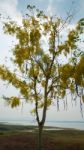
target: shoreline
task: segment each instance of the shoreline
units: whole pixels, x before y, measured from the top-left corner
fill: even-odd
[[[36,125],[24,125],[14,124],[10,124],[6,122],[5,123],[1,122],[3,123],[0,122],[0,133],[16,132],[35,132],[36,131],[37,133],[38,129],[38,126]],[[47,131],[45,132],[50,131],[50,132],[53,131],[51,132],[56,131],[83,131],[84,133],[84,130],[83,130],[72,128],[57,127],[51,126],[44,126],[43,131]]]
[[[45,123],[45,127],[62,129],[71,129],[80,130],[84,130],[84,121],[48,121],[48,119]],[[36,121],[30,120],[2,120],[1,119],[0,124],[9,125],[18,125],[21,126],[19,125],[24,126],[37,126],[37,125]]]

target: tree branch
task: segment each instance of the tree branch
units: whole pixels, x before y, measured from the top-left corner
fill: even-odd
[[[40,123],[38,111],[38,100],[36,87],[36,77],[34,80],[34,85],[35,97],[35,107],[36,115],[36,119],[39,125],[39,123]]]

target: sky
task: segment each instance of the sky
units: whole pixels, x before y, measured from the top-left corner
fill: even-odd
[[[21,20],[23,15],[24,14],[28,11],[27,10],[26,8],[28,4],[30,4],[34,5],[41,10],[42,10],[47,13],[47,14],[52,15],[60,16],[65,19],[69,10],[73,10],[72,11],[74,15],[73,19],[71,23],[72,27],[80,18],[84,17],[84,0],[73,0],[75,1],[67,0],[0,0],[0,13],[4,15],[2,16],[9,16],[14,20],[18,22],[18,24],[21,24]],[[78,100],[76,107],[75,104],[75,102],[71,103],[70,96],[68,99],[68,110],[66,111],[64,111],[62,106],[63,104],[63,102],[61,102],[60,106],[60,110],[58,113],[55,105],[51,107],[50,108],[47,113],[47,120],[84,120],[81,116],[79,102]],[[24,105],[17,108],[12,109],[6,105],[4,101],[3,101],[1,97],[0,107],[0,120],[6,120],[11,118],[12,119],[22,119],[26,118],[35,119],[35,117],[30,114],[31,109],[33,106],[34,105],[26,104],[24,102]],[[10,61],[6,61],[7,57],[11,57],[11,53],[10,51],[15,41],[16,43],[15,37],[12,37],[4,34],[2,28],[2,24],[0,21],[0,64],[6,63],[4,64],[8,65],[6,66],[13,67],[11,63],[8,62]],[[4,94],[7,95],[17,95],[17,93],[16,89],[11,86],[3,85],[6,83],[1,81],[0,82],[0,97]]]

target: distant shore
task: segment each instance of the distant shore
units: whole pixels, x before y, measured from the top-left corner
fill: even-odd
[[[13,132],[18,131],[27,131],[27,129],[30,133],[31,130],[34,131],[38,130],[38,126],[34,125],[18,125],[8,124],[7,122],[5,123],[1,122],[3,123],[0,123],[0,132],[3,132],[1,131],[6,132],[4,131],[8,132],[12,132],[15,131]],[[44,130],[63,130],[67,128],[54,127],[50,126],[49,126],[44,126]]]
[[[17,125],[9,124],[7,122],[5,123],[1,122],[3,123],[0,123],[0,134],[13,133],[17,132],[15,133],[20,132],[37,132],[38,130],[38,126],[34,125],[19,125],[15,124]],[[80,131],[82,131],[77,129],[71,128],[64,128],[60,127],[48,126],[44,126],[43,130],[46,131],[57,131],[66,130],[70,130],[73,131],[71,130],[77,131],[75,130]]]

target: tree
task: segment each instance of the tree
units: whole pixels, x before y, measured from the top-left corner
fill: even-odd
[[[11,106],[12,108],[17,106],[21,104],[21,99],[23,99],[27,102],[30,102],[35,104],[35,108],[31,111],[36,114],[36,120],[38,124],[39,133],[38,138],[38,150],[41,150],[41,147],[42,133],[46,118],[46,114],[47,110],[52,104],[55,101],[57,101],[57,106],[59,110],[59,100],[64,98],[69,90],[73,95],[73,96],[76,95],[80,97],[81,105],[84,100],[83,90],[84,84],[84,54],[82,50],[78,46],[80,42],[80,38],[81,39],[81,43],[83,38],[81,38],[83,33],[84,27],[84,18],[80,20],[74,28],[68,32],[67,36],[65,41],[61,40],[61,33],[63,30],[67,22],[69,22],[71,18],[71,14],[70,13],[65,21],[62,20],[62,19],[54,17],[50,17],[46,15],[41,11],[40,11],[33,6],[27,5],[28,13],[22,20],[22,25],[18,26],[16,22],[12,21],[11,20],[4,23],[4,32],[7,33],[12,36],[16,36],[17,42],[12,51],[13,52],[13,56],[12,61],[17,69],[17,70],[12,71],[5,66],[0,65],[0,78],[3,80],[8,81],[8,83],[12,84],[17,90],[18,88],[21,95],[16,97],[15,96],[9,97],[4,97]],[[68,60],[64,63],[63,62],[59,61],[61,56],[66,56],[64,57]],[[43,45],[42,40],[45,36],[48,46]],[[42,111],[42,118],[39,117],[39,109],[43,110]],[[71,59],[67,58],[68,55]]]

